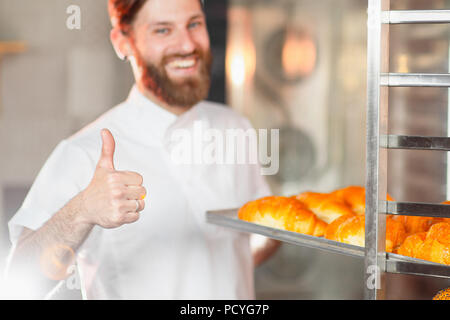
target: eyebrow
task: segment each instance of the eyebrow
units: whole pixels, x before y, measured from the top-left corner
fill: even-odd
[[[202,14],[197,14],[193,16],[189,19],[189,21],[194,20],[198,18],[202,18],[205,16]]]
[[[163,22],[165,21],[161,22],[151,23],[150,26],[163,26],[169,25],[173,24],[170,22]]]

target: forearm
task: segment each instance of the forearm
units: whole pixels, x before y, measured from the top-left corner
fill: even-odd
[[[11,278],[20,279],[27,278],[43,286],[55,284],[55,281],[64,279],[67,275],[66,270],[74,263],[75,257],[75,253],[87,237],[93,226],[82,219],[82,213],[84,209],[82,205],[82,193],[71,200],[39,229],[33,232],[27,232],[19,240],[12,257],[10,263],[8,275]]]

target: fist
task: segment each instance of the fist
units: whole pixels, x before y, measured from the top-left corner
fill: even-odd
[[[110,131],[106,129],[101,130],[102,146],[101,155],[92,179],[89,185],[81,194],[83,220],[89,224],[98,225],[104,228],[115,228],[128,223],[133,223],[139,219],[139,212],[143,210],[145,206],[144,197],[145,199],[146,191],[142,185],[143,181],[143,177],[138,173],[127,171],[119,171],[115,170],[114,163],[115,141]]]

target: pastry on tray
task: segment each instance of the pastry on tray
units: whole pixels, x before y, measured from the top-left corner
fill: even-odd
[[[397,253],[403,255],[443,264],[450,265],[450,224],[445,222],[442,222],[433,224],[427,232],[421,232],[408,236],[399,248]]]
[[[329,194],[324,193],[308,192],[304,192],[300,194],[293,197],[299,200],[304,203],[310,210],[316,214],[318,218],[324,221],[328,224],[340,217],[344,215],[354,213],[351,209],[345,202],[340,199]]]
[[[354,214],[343,216],[331,223],[327,228],[325,234],[325,238],[332,240],[363,247],[365,246],[365,216]],[[396,221],[391,217],[387,217],[386,222],[386,252],[394,252],[399,247],[406,237],[406,232],[404,227],[400,222]]]
[[[433,298],[433,300],[450,300],[450,286],[449,288],[440,290]]]
[[[327,224],[320,219],[301,202],[293,198],[277,196],[269,196],[257,200],[251,201],[244,205],[238,212],[238,217],[243,220],[267,226],[314,236],[323,236]]]

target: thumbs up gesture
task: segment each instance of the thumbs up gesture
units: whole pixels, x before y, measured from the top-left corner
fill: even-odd
[[[81,193],[83,218],[84,222],[106,228],[115,228],[128,223],[133,223],[139,219],[139,212],[143,210],[145,206],[144,198],[146,194],[146,190],[142,185],[143,181],[143,177],[138,173],[126,171],[119,171],[115,170],[114,163],[115,141],[110,131],[106,129],[101,130],[102,146],[101,155],[96,167],[93,177],[88,187]]]

